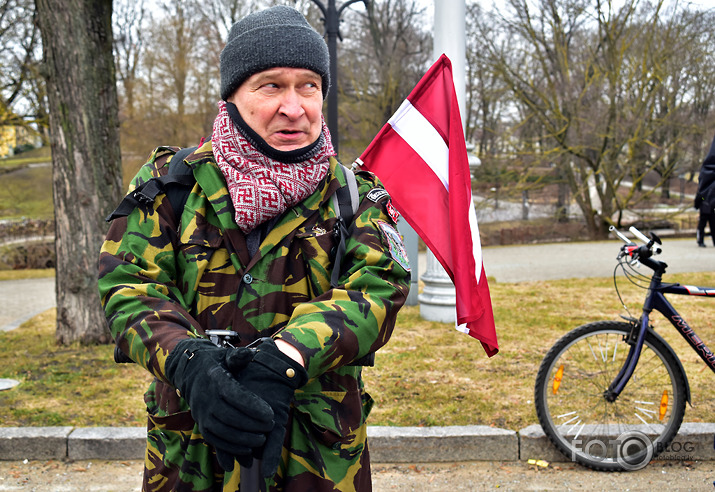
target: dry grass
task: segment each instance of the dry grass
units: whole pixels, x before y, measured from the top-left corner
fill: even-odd
[[[13,331],[0,333],[0,344],[5,348],[0,354],[0,377],[21,380],[20,385],[8,391],[0,392],[0,420],[3,426],[63,426],[132,426],[145,424],[145,410],[142,399],[142,394],[150,380],[148,373],[136,365],[116,365],[112,358],[112,346],[100,346],[82,347],[78,345],[63,347],[57,345],[54,336],[56,309],[51,309],[28,321]]]
[[[368,422],[373,425],[425,426],[482,424],[516,430],[537,422],[533,406],[534,377],[542,357],[557,338],[581,323],[603,319],[617,319],[622,312],[610,279],[582,279],[514,284],[493,284],[491,288],[501,352],[489,360],[477,341],[455,330],[452,325],[425,321],[419,317],[419,306],[403,309],[390,343],[377,354],[377,366],[363,370],[366,386],[377,402]],[[112,346],[82,347],[58,347],[54,340],[55,312],[50,310],[10,332],[0,332],[0,377],[22,380],[21,386],[0,393],[0,420],[4,425],[143,426],[145,422],[142,394],[151,378],[136,365],[117,365],[112,362]],[[715,422],[715,399],[712,392],[714,375],[668,324],[658,316],[654,325],[681,357],[691,384],[694,407],[687,409],[685,420],[691,422]],[[712,300],[671,296],[671,300],[710,347],[715,349],[715,330],[711,315],[713,307]],[[670,281],[683,280],[690,284],[715,285],[715,274],[670,275]],[[631,288],[624,291],[634,314],[645,291]]]
[[[0,281],[9,280],[13,280],[35,278],[44,278],[55,277],[55,269],[34,269],[12,270],[0,270]]]
[[[490,285],[501,352],[489,360],[478,342],[447,325],[420,320],[417,307],[404,310],[390,344],[378,353],[378,366],[365,371],[366,385],[377,401],[370,422],[381,425],[458,425],[481,424],[516,430],[537,422],[533,401],[534,379],[542,358],[554,342],[571,329],[584,323],[604,319],[617,319],[624,313],[614,291],[612,279],[582,279],[557,281]],[[685,420],[691,422],[715,422],[715,399],[712,392],[714,375],[669,323],[659,315],[653,317],[654,327],[672,346],[683,362],[692,390],[693,408],[687,408]],[[713,300],[692,297],[670,296],[671,301],[711,349],[715,348],[715,328],[712,321]],[[642,302],[645,291],[618,282],[631,313],[638,315],[638,302]],[[681,278],[689,284],[715,285],[715,274],[672,275],[671,281]]]

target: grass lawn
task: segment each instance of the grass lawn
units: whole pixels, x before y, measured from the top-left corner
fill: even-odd
[[[7,219],[15,219],[23,217],[42,218],[51,218],[53,214],[52,191],[52,172],[50,152],[49,146],[18,154],[18,156],[0,159],[0,175],[3,185],[0,189],[0,218]]]
[[[533,405],[533,383],[538,366],[547,349],[562,335],[579,324],[600,319],[616,319],[623,311],[615,295],[611,279],[581,279],[511,284],[492,284],[491,291],[501,352],[492,358],[487,358],[479,342],[455,330],[453,325],[421,320],[418,306],[402,309],[391,342],[377,354],[376,366],[363,371],[366,386],[377,402],[369,419],[371,425],[411,426],[463,425],[480,424],[516,430],[537,422]],[[0,332],[0,378],[19,379],[23,384],[0,394],[0,420],[3,426],[145,426],[145,411],[142,395],[151,377],[136,365],[116,365],[112,359],[113,346],[61,347],[54,342],[55,309],[42,313],[12,332]],[[712,391],[714,375],[665,320],[655,317],[655,326],[681,357],[691,385],[693,406],[686,409],[685,422],[715,422],[715,396]],[[671,296],[671,300],[710,348],[715,348],[715,330],[712,319],[713,305],[708,299]],[[688,284],[715,285],[715,273],[669,275],[669,281],[686,280]],[[645,291],[624,286],[623,291],[632,313],[638,313],[637,304]]]
[[[15,219],[23,217],[44,218],[51,218],[53,213],[52,191],[52,168],[48,165],[19,167],[11,172],[0,174],[3,184],[0,188],[0,217],[4,219]]]

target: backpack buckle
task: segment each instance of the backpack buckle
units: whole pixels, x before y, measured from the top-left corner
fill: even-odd
[[[149,196],[145,194],[141,191],[137,191],[133,193],[133,198],[135,198],[138,202],[143,204],[145,205],[149,205],[153,203],[154,202],[154,198]]]

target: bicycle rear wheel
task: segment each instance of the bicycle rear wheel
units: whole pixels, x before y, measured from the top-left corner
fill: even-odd
[[[573,330],[560,339],[548,352],[540,365],[535,384],[535,403],[538,419],[546,435],[566,457],[595,470],[618,471],[640,469],[669,445],[681,425],[685,410],[686,392],[685,376],[671,348],[651,333],[647,333],[641,355],[632,377],[618,398],[612,402],[607,401],[604,394],[622,367],[630,347],[625,341],[632,327],[626,322],[605,321],[586,324]]]

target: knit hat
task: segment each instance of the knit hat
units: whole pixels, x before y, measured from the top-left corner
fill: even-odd
[[[302,14],[292,7],[284,6],[276,6],[268,9],[250,14],[234,24],[229,33],[227,43],[220,55],[221,99],[225,100],[240,86],[243,81],[254,74],[267,69],[277,67],[306,68],[322,76],[322,94],[326,97],[330,83],[330,63],[327,45],[320,34],[313,29]]]

